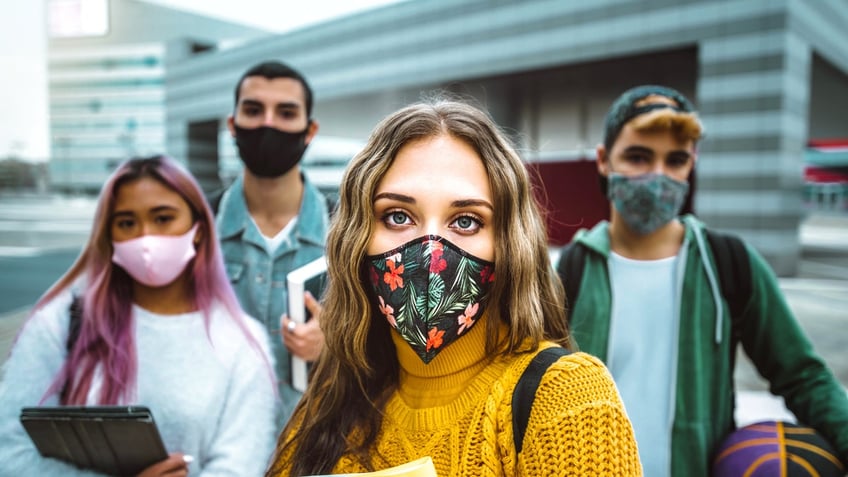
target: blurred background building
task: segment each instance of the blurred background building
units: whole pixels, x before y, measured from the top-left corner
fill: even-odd
[[[552,240],[566,241],[577,226],[592,225],[604,211],[589,210],[598,197],[591,166],[567,164],[592,157],[591,149],[600,141],[604,114],[612,99],[626,88],[645,82],[671,85],[696,100],[708,133],[700,148],[695,204],[697,214],[714,227],[739,233],[759,249],[781,276],[795,273],[800,252],[798,227],[805,211],[803,183],[807,143],[848,137],[848,3],[841,0],[684,0],[525,1],[438,0],[403,2],[223,51],[193,55],[188,47],[170,55],[166,70],[167,151],[190,162],[222,160],[221,144],[231,144],[222,119],[232,110],[232,88],[241,72],[253,63],[272,57],[301,68],[314,86],[322,136],[363,139],[382,116],[434,89],[445,89],[470,97],[487,108],[499,123],[511,132],[529,161],[536,163],[546,187],[552,214]],[[844,194],[833,196],[814,185],[807,202],[847,213]],[[844,190],[845,154],[825,166]]]
[[[613,99],[626,88],[647,82],[672,85],[695,100],[706,127],[694,187],[694,211],[710,225],[745,236],[769,261],[779,275],[792,276],[798,271],[800,251],[799,226],[809,212],[848,219],[848,30],[848,4],[843,0],[602,0],[594,2],[542,0],[406,0],[275,35],[254,28],[133,0],[49,0],[50,187],[65,191],[97,191],[111,167],[129,156],[165,152],[185,162],[208,190],[233,179],[242,168],[224,121],[233,108],[235,82],[247,67],[267,59],[280,59],[303,71],[316,91],[315,115],[322,128],[303,162],[311,177],[325,192],[334,192],[346,162],[361,147],[376,122],[391,111],[440,89],[452,92],[484,106],[515,140],[544,190],[540,197],[548,209],[552,245],[564,244],[578,227],[589,227],[609,213],[596,185],[593,147],[601,140],[604,113]],[[101,15],[82,14],[83,7],[104,9]],[[47,186],[37,170],[31,182]],[[20,165],[9,163],[9,170],[20,176]]]
[[[128,157],[165,152],[165,56],[167,43],[177,37],[194,54],[216,48],[226,40],[255,38],[269,33],[249,27],[134,0],[47,0],[48,42],[48,75],[50,152],[49,171],[52,186],[57,191],[97,193],[105,179],[117,164]]]

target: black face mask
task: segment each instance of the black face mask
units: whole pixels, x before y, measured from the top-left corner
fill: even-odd
[[[250,129],[240,127],[235,125],[236,136],[235,141],[239,150],[239,154],[245,166],[253,174],[260,177],[279,177],[293,168],[301,159],[306,148],[305,139],[309,130],[309,124],[302,132],[294,133],[286,132],[266,126]]]

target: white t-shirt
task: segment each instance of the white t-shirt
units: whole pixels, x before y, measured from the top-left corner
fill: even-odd
[[[294,216],[275,236],[271,237],[264,235],[256,224],[254,219],[251,216],[251,219],[265,241],[266,249],[269,254],[273,254],[281,244],[289,239],[297,221],[298,216]]]
[[[608,260],[612,297],[610,330],[607,365],[615,380],[634,430],[645,475],[665,477],[670,475],[671,429],[674,411],[679,310],[677,270],[679,261],[677,257],[646,261],[630,259],[612,252]]]

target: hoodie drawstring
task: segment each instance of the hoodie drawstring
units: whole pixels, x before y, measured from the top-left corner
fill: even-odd
[[[722,331],[723,319],[723,302],[721,292],[712,263],[709,259],[703,237],[701,229],[698,224],[686,217],[684,219],[693,231],[700,254],[702,258],[701,262],[703,266],[711,287],[712,294],[716,309],[715,343],[720,345],[723,335]]]

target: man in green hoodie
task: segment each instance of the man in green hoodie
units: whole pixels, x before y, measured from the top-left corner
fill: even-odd
[[[635,431],[645,474],[654,477],[707,477],[717,446],[735,428],[733,370],[737,340],[770,385],[772,393],[782,396],[799,421],[814,428],[835,446],[843,463],[848,466],[848,399],[844,390],[813,348],[792,314],[766,261],[751,247],[740,245],[750,270],[750,294],[745,297],[744,310],[731,318],[730,300],[723,296],[713,251],[708,244],[705,226],[692,215],[679,215],[689,192],[689,179],[697,161],[697,143],[703,133],[701,123],[689,100],[671,88],[649,85],[626,90],[613,104],[606,117],[604,144],[597,146],[597,164],[602,187],[610,201],[610,220],[576,234],[569,253],[580,247],[582,276],[569,276],[565,250],[557,268],[567,288],[579,289],[575,303],[569,303],[570,327],[580,349],[603,359],[615,378]]]

